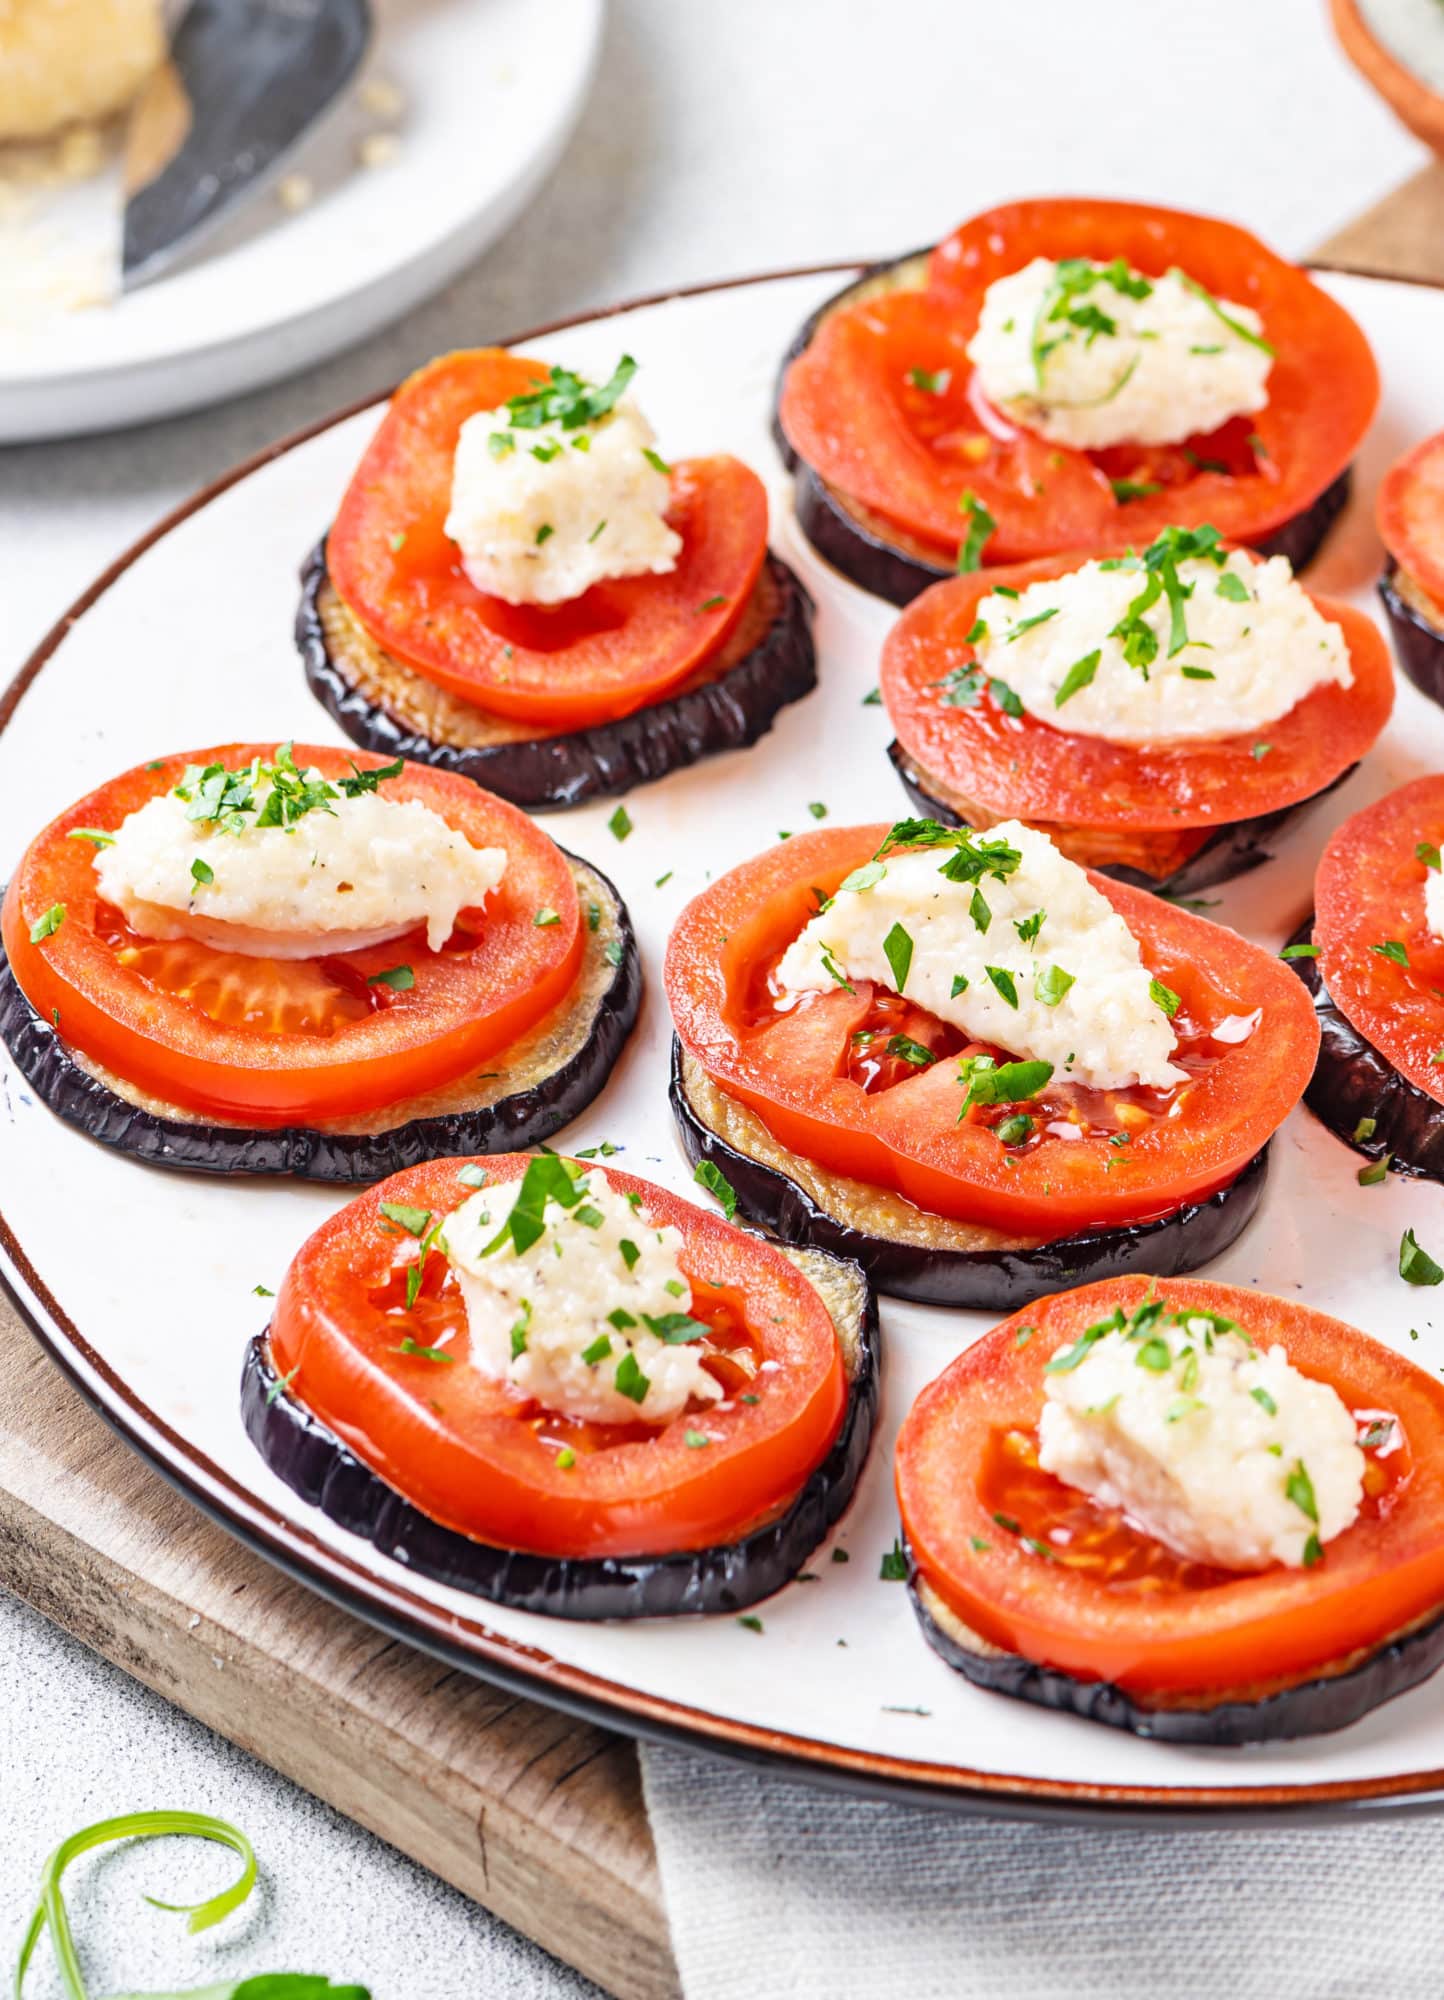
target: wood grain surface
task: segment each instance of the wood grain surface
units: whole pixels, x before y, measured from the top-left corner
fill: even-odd
[[[625,2000],[668,2000],[679,1992],[633,1743],[457,1673],[333,1608],[232,1540],[131,1453],[70,1387],[0,1296],[0,1581],[82,1641],[209,1726],[379,1835]]]

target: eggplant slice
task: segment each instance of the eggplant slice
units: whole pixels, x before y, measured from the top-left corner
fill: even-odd
[[[1389,1157],[1391,1170],[1408,1175],[1444,1181],[1444,1106],[1401,1074],[1384,1055],[1349,1021],[1331,997],[1315,958],[1301,957],[1288,961],[1311,993],[1321,1032],[1320,1052],[1313,1077],[1304,1094],[1304,1101],[1325,1126],[1360,1155],[1374,1161]],[[1288,942],[1292,945],[1312,943],[1313,921],[1311,916]]]
[[[1196,1269],[1221,1253],[1238,1237],[1260,1203],[1269,1151],[1264,1147],[1228,1186],[1157,1221],[1044,1242],[929,1214],[891,1192],[831,1173],[779,1144],[754,1112],[722,1091],[674,1037],[670,1097],[684,1153],[694,1166],[705,1160],[715,1164],[733,1187],[741,1213],[788,1244],[810,1244],[856,1262],[881,1293],[924,1303],[1008,1312],[1055,1291],[1135,1272],[1170,1278]]]
[[[930,252],[923,251],[873,266],[824,302],[806,321],[787,348],[777,380],[772,430],[785,465],[794,473],[794,507],[802,530],[817,551],[847,578],[869,592],[900,606],[908,603],[929,586],[955,573],[939,552],[823,480],[795,451],[784,435],[779,416],[782,382],[788,366],[809,344],[824,320],[836,311],[889,291],[924,289]],[[1306,507],[1252,547],[1262,556],[1285,555],[1297,573],[1311,561],[1349,500],[1352,474],[1348,467]]]
[[[1390,559],[1379,582],[1378,593],[1388,615],[1398,662],[1412,683],[1434,702],[1444,705],[1444,606],[1440,606],[1410,575]]]
[[[1318,793],[1278,810],[1216,827],[1184,863],[1160,877],[1129,865],[1098,858],[1098,836],[1090,840],[1090,830],[1034,821],[1067,856],[1111,878],[1171,898],[1185,897],[1230,881],[1274,859],[1269,844],[1352,776],[1357,765],[1350,765]],[[920,812],[947,825],[985,827],[993,821],[985,814],[980,816],[921,766],[894,739],[887,751],[905,792]]]
[[[817,1250],[785,1252],[823,1296],[836,1326],[850,1380],[842,1428],[827,1456],[784,1511],[734,1544],[653,1556],[563,1558],[497,1549],[433,1521],[376,1475],[290,1392],[275,1371],[264,1333],[248,1346],[240,1387],[246,1432],[270,1468],[293,1490],[343,1528],[372,1542],[378,1551],[414,1573],[525,1611],[583,1620],[734,1613],[778,1591],[795,1576],[848,1506],[865,1462],[877,1415],[879,1391],[879,1334],[876,1301],[857,1266]]]
[[[714,754],[747,747],[768,732],[781,709],[810,693],[817,683],[811,599],[795,573],[769,552],[747,608],[722,650],[669,697],[619,720],[572,733],[538,731],[537,724],[489,713],[440,687],[377,645],[339,596],[329,578],[324,539],[303,565],[295,634],[311,692],[354,742],[369,750],[460,774],[529,811],[563,809],[630,790]]]
[[[483,1076],[465,1077],[424,1096],[312,1127],[262,1129],[211,1120],[151,1096],[67,1047],[58,1031],[30,1006],[0,948],[0,1035],[27,1081],[51,1111],[95,1140],[150,1165],[220,1175],[287,1175],[318,1182],[369,1182],[437,1157],[526,1149],[547,1139],[580,1113],[601,1090],[638,1016],[642,990],[641,962],[628,912],[613,884],[590,864],[568,855],[584,908],[596,908],[596,928],[588,928],[580,977],[569,998],[505,1052],[506,1068]]]
[[[1155,1740],[1194,1745],[1234,1746],[1323,1734],[1350,1726],[1375,1708],[1420,1684],[1444,1664],[1444,1617],[1437,1616],[1375,1649],[1348,1656],[1333,1672],[1293,1684],[1274,1682],[1211,1706],[1150,1706],[1111,1683],[1081,1680],[993,1646],[972,1632],[913,1568],[908,1588],[924,1637],[945,1662],[979,1687]]]

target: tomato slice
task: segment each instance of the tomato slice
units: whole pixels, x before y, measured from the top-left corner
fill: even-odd
[[[950,706],[944,699],[943,677],[975,659],[965,640],[982,599],[1000,583],[1018,590],[1074,570],[1080,559],[1072,555],[947,580],[928,589],[905,609],[885,640],[881,666],[882,694],[900,743],[922,769],[998,816],[1048,820],[1066,825],[1170,832],[1249,819],[1315,796],[1370,749],[1387,722],[1393,703],[1393,673],[1386,642],[1371,619],[1343,602],[1315,596],[1318,611],[1343,629],[1355,678],[1352,687],[1324,684],[1268,727],[1213,741],[1137,747],[1070,732],[1027,714],[1014,719],[986,692],[970,707]]]
[[[1444,601],[1444,431],[1421,442],[1391,467],[1380,484],[1376,502],[1378,530],[1387,550],[1401,568],[1418,581],[1429,594]]]
[[[1444,1385],[1354,1328],[1294,1301],[1202,1281],[1129,1277],[1053,1295],[1004,1322],[962,1354],[923,1392],[902,1425],[894,1469],[903,1525],[922,1576],[969,1627],[995,1645],[1080,1678],[1106,1680],[1138,1693],[1240,1690],[1276,1679],[1301,1678],[1387,1640],[1444,1602]],[[1131,1312],[1154,1286],[1171,1306],[1235,1318],[1261,1345],[1279,1342],[1300,1372],[1335,1388],[1371,1440],[1362,1513],[1311,1568],[1276,1567],[1248,1575],[1188,1563],[1030,1463],[1050,1357],[1120,1305]],[[1061,1547],[1047,1537],[1066,1526],[1074,1538]],[[1021,1325],[1035,1329],[1020,1346]]]
[[[1423,909],[1428,867],[1415,851],[1421,844],[1437,850],[1444,837],[1444,776],[1432,775],[1411,782],[1355,814],[1338,828],[1322,855],[1316,876],[1314,937],[1325,986],[1343,1013],[1404,1077],[1435,1100],[1444,1103],[1444,942],[1430,932]],[[1382,943],[1401,948],[1408,962],[1377,949]]]
[[[332,1118],[402,1101],[457,1078],[516,1040],[569,993],[582,958],[583,930],[575,880],[565,856],[525,815],[466,780],[411,763],[385,787],[385,797],[428,805],[477,847],[504,846],[507,870],[473,930],[461,923],[440,952],[427,949],[424,929],[368,950],[312,960],[278,961],[138,938],[97,894],[92,845],[66,836],[76,827],[113,830],[132,812],[179,782],[187,765],[223,762],[232,769],[275,756],[275,744],[228,744],[135,767],[79,800],[34,839],[11,880],[0,918],[5,950],[22,991],[40,1016],[55,1017],[65,1043],[133,1085],[184,1108],[260,1127]],[[333,779],[386,760],[296,743],[295,759]],[[369,979],[402,962],[413,968],[414,986],[402,992]],[[59,929],[35,943],[30,929],[56,904],[65,910]],[[547,908],[559,921],[538,927],[534,917]]]
[[[721,1088],[755,1110],[781,1144],[832,1171],[893,1190],[928,1211],[1050,1241],[1090,1227],[1115,1228],[1165,1215],[1235,1179],[1297,1103],[1312,1071],[1320,1037],[1308,995],[1287,967],[1225,929],[1121,884],[1090,874],[1138,939],[1145,965],[1182,999],[1175,1026],[1188,1033],[1208,1059],[1164,1116],[1152,1117],[1125,1148],[1112,1145],[1104,1123],[1076,1138],[1048,1134],[1019,1152],[1003,1144],[984,1120],[957,1121],[963,1098],[954,1061],[937,1061],[883,1091],[869,1091],[847,1068],[853,1034],[866,1025],[872,989],[814,995],[785,1010],[775,1008],[768,980],[782,952],[844,876],[874,855],[889,828],[879,825],[801,834],[721,878],[685,908],[669,942],[665,977],[674,1020],[683,1044]]]
[[[472,1193],[457,1177],[466,1162],[448,1159],[403,1172],[375,1186],[326,1221],[297,1253],[278,1295],[269,1332],[273,1361],[296,1395],[376,1472],[432,1519],[495,1546],[566,1556],[659,1554],[731,1541],[790,1504],[841,1431],[847,1396],[846,1373],[834,1325],[821,1297],[781,1251],[643,1180],[593,1165],[615,1189],[640,1197],[642,1218],[683,1232],[682,1267],[695,1288],[690,1311],[714,1328],[708,1364],[730,1390],[726,1400],[658,1426],[569,1423],[465,1365],[469,1349],[465,1309],[443,1256],[431,1254],[415,1306],[405,1308],[404,1272],[417,1244],[385,1222],[379,1204],[400,1203],[442,1217]],[[525,1156],[505,1155],[481,1161],[489,1185],[519,1178],[529,1163]],[[443,1332],[457,1366],[397,1352],[404,1337],[433,1347]],[[685,1441],[700,1422],[711,1442],[703,1451]]]
[[[779,415],[791,444],[822,478],[952,559],[964,535],[963,495],[971,491],[996,519],[984,561],[1006,564],[1067,549],[1115,550],[1149,542],[1164,526],[1212,523],[1235,541],[1257,542],[1306,508],[1347,467],[1367,429],[1378,399],[1378,375],[1368,344],[1352,318],[1308,278],[1241,229],[1207,218],[1130,203],[1062,199],[1018,202],[968,221],[933,252],[926,292],[886,294],[832,313],[788,371]],[[1255,418],[1175,447],[1120,446],[1088,454],[1028,434],[985,403],[966,355],[988,284],[1039,257],[1124,259],[1152,277],[1178,265],[1214,293],[1258,310],[1276,355],[1268,380],[1268,404]],[[1114,496],[1114,478],[1162,488],[1124,502]],[[916,387],[912,370],[948,376],[941,396]]]
[[[348,488],[326,545],[329,573],[340,595],[374,639],[441,686],[493,712],[573,729],[620,717],[659,699],[720,648],[746,608],[767,550],[767,499],[761,479],[738,461],[722,455],[674,465],[668,521],[684,542],[674,571],[601,582],[572,602],[553,607],[514,606],[474,589],[446,532],[456,444],[463,421],[543,382],[547,365],[494,348],[460,351],[431,362],[400,385]]]

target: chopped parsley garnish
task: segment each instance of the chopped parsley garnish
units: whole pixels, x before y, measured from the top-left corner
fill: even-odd
[[[609,831],[620,842],[625,841],[634,829],[633,823],[624,805],[619,804],[614,810],[607,823]]]
[[[945,393],[950,384],[952,371],[948,368],[930,372],[917,366],[908,370],[908,380],[912,386],[929,395],[939,396]]]
[[[1039,1059],[996,1064],[990,1057],[964,1058],[960,1066],[959,1079],[968,1087],[964,1111],[974,1105],[993,1105],[1026,1101],[1036,1096],[1048,1083],[1054,1072],[1053,1064]]]
[[[95,828],[73,828],[67,834],[67,838],[73,840],[83,840],[97,847],[104,847],[114,844],[115,835]]]
[[[998,1138],[1006,1146],[1012,1147],[1021,1145],[1031,1136],[1035,1128],[1033,1119],[1025,1113],[1015,1113],[995,1127]]]
[[[519,1301],[521,1312],[509,1331],[511,1359],[517,1359],[526,1351],[528,1334],[532,1313],[532,1306],[529,1300],[523,1298]]]
[[[1257,334],[1225,310],[1216,297],[1203,285],[1183,271],[1175,268],[1173,273],[1185,288],[1203,301],[1218,320],[1238,338],[1272,358],[1277,351],[1262,335]]]
[[[762,1618],[754,1614],[744,1614],[737,1618],[738,1625],[752,1632],[761,1635],[764,1630]]]
[[[1050,620],[1058,614],[1059,607],[1053,606],[1038,613],[1028,616],[1011,627],[1007,633],[1005,643],[1010,644],[1029,631]]]
[[[1054,699],[1055,709],[1061,707],[1074,695],[1093,681],[1101,660],[1101,649],[1096,649],[1081,658],[1070,667],[1058,689]]]
[[[1251,1396],[1269,1416],[1274,1416],[1278,1414],[1276,1402],[1268,1390],[1258,1385],[1250,1391]]]
[[[982,934],[986,934],[991,924],[991,909],[980,889],[975,888],[970,902],[970,915],[976,929]]]
[[[913,956],[914,944],[912,937],[900,923],[894,923],[883,941],[883,951],[893,975],[894,990],[902,995]]]
[[[557,1468],[564,1471],[572,1469],[576,1462],[576,1454],[573,1448],[564,1445],[557,1452],[555,1462]]]
[[[1119,504],[1124,505],[1142,498],[1151,497],[1162,491],[1162,486],[1155,482],[1123,478],[1116,478],[1109,481],[1115,499]]]
[[[836,964],[829,947],[823,945],[819,947],[821,960],[824,968],[836,984],[848,993],[855,995],[856,989]]]
[[[1215,594],[1230,601],[1245,603],[1251,601],[1250,593],[1246,584],[1235,572],[1226,571],[1218,579],[1215,589]]]
[[[862,865],[848,874],[839,885],[837,893],[859,893],[874,886],[885,877],[887,871],[884,863],[874,860]]]
[[[950,990],[950,997],[955,998],[968,989],[969,981],[966,975],[959,973],[953,975]]]
[[[1356,1176],[1357,1182],[1361,1187],[1381,1184],[1386,1180],[1393,1153],[1387,1152],[1378,1159],[1359,1169]]]
[[[545,905],[534,913],[533,922],[534,927],[550,927],[559,926],[561,922],[560,914],[554,909]]]
[[[476,1164],[468,1164],[459,1170],[458,1179],[462,1184],[474,1189],[479,1189],[485,1185],[488,1177],[486,1169]]]
[[[378,972],[367,977],[367,985],[382,985],[397,992],[411,990],[415,985],[415,977],[413,969],[409,965],[401,964]]]
[[[614,1375],[614,1386],[620,1394],[639,1405],[644,1401],[650,1387],[650,1380],[642,1370],[630,1348],[618,1363]]]
[[[525,392],[509,399],[506,405],[508,423],[515,429],[537,429],[554,422],[567,431],[597,422],[614,408],[637,372],[637,363],[624,353],[606,384],[597,387],[573,372],[556,366],[551,368],[547,382],[536,390]]]
[[[715,1163],[704,1159],[698,1163],[694,1171],[694,1182],[708,1190],[718,1202],[727,1221],[733,1220],[737,1209],[737,1195],[730,1182]]]
[[[1252,746],[1251,755],[1255,761],[1260,761],[1272,752],[1272,745],[1266,742],[1259,741]]]
[[[828,809],[825,803],[818,801],[809,802],[808,808],[809,814],[816,820],[821,820],[826,818],[828,814]]]
[[[581,1360],[588,1366],[595,1366],[612,1353],[612,1344],[609,1335],[601,1334],[581,1351]]]
[[[1410,963],[1407,947],[1400,940],[1388,939],[1368,946],[1370,951],[1403,967],[1408,967]]]
[[[1435,1286],[1444,1280],[1444,1269],[1419,1245],[1411,1228],[1405,1231],[1400,1244],[1398,1267],[1400,1277],[1410,1284],[1421,1286]]]
[[[900,1539],[895,1539],[891,1549],[885,1552],[881,1559],[879,1573],[880,1580],[891,1581],[906,1581],[909,1573],[908,1559]]]
[[[959,503],[960,509],[970,519],[967,532],[958,552],[956,567],[959,573],[973,573],[980,568],[983,549],[995,531],[997,524],[995,518],[970,489],[964,492]]]
[[[192,860],[190,871],[193,881],[200,886],[211,885],[214,881],[214,869],[202,858],[198,856]]]
[[[672,468],[652,447],[643,447],[642,456],[653,470],[664,476],[670,476]]]
[[[1055,964],[1038,967],[1034,976],[1034,996],[1041,1004],[1051,1007],[1057,1006],[1075,982],[1075,976]]]
[[[1181,996],[1155,978],[1151,978],[1149,988],[1150,998],[1170,1020],[1176,1016],[1181,1005]]]
[[[606,519],[599,520],[587,538],[588,545],[594,544],[605,530],[607,525]]]
[[[1441,852],[1439,846],[1420,841],[1415,848],[1416,857],[1428,870],[1441,871]]]
[[[382,1201],[379,1206],[381,1215],[408,1234],[420,1239],[426,1234],[432,1219],[432,1211],[409,1206],[404,1204]]]
[[[455,1362],[455,1356],[438,1347],[423,1345],[408,1335],[403,1337],[402,1341],[390,1351],[404,1356],[423,1359],[433,1363],[448,1364]]]
[[[514,1205],[498,1233],[482,1250],[483,1257],[493,1254],[510,1240],[518,1257],[540,1239],[545,1229],[545,1211],[548,1200],[569,1211],[581,1202],[584,1189],[574,1181],[561,1159],[553,1154],[542,1154],[529,1161],[520,1183]]]
[[[687,1448],[696,1449],[707,1447],[712,1441],[708,1435],[692,1429],[686,1429],[684,1433],[684,1444]]]
[[[1022,942],[1029,943],[1036,941],[1047,913],[1040,909],[1024,920],[1014,920],[1015,931]]]
[[[620,939],[614,938],[606,942],[603,948],[603,957],[614,967],[620,967],[624,957],[624,948]]]
[[[1011,972],[1006,969],[986,964],[984,970],[987,977],[995,989],[1008,1006],[1016,1010],[1019,1004],[1015,981]]]
[[[917,1068],[930,1067],[937,1059],[935,1052],[902,1034],[890,1036],[883,1053],[897,1058]]]
[[[30,927],[29,938],[31,943],[40,944],[60,930],[65,920],[66,906],[62,903],[56,903],[49,907]]]
[[[1285,1497],[1304,1514],[1306,1518],[1317,1525],[1319,1518],[1316,1496],[1310,1476],[1302,1460],[1296,1460],[1287,1476],[1285,1484]]]
[[[642,1323],[660,1340],[667,1345],[690,1344],[710,1336],[711,1330],[707,1324],[685,1313],[675,1312],[659,1315],[641,1314]]]
[[[1321,949],[1315,944],[1308,942],[1299,942],[1284,947],[1279,954],[1280,958],[1287,961],[1292,960],[1318,957]]]
[[[1372,1138],[1377,1128],[1377,1122],[1375,1118],[1368,1116],[1359,1118],[1352,1135],[1354,1144],[1361,1144]]]
[[[703,601],[698,607],[699,614],[703,613],[725,606],[729,600],[725,594],[716,594]]]
[[[535,544],[540,547],[555,534],[555,527],[549,523],[543,523],[538,527],[535,537]]]
[[[633,1270],[640,1258],[641,1253],[639,1247],[633,1240],[624,1238],[619,1240],[618,1247],[619,1252],[628,1270]]]

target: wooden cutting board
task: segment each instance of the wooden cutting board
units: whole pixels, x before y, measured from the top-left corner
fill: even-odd
[[[207,1521],[114,1437],[59,1375],[0,1297],[0,1581],[133,1676],[402,1850],[624,2000],[663,2000],[680,1993],[633,1743],[463,1676],[377,1633],[286,1579]],[[1444,285],[1444,163],[1434,163],[1318,248],[1314,261],[1327,268]]]

